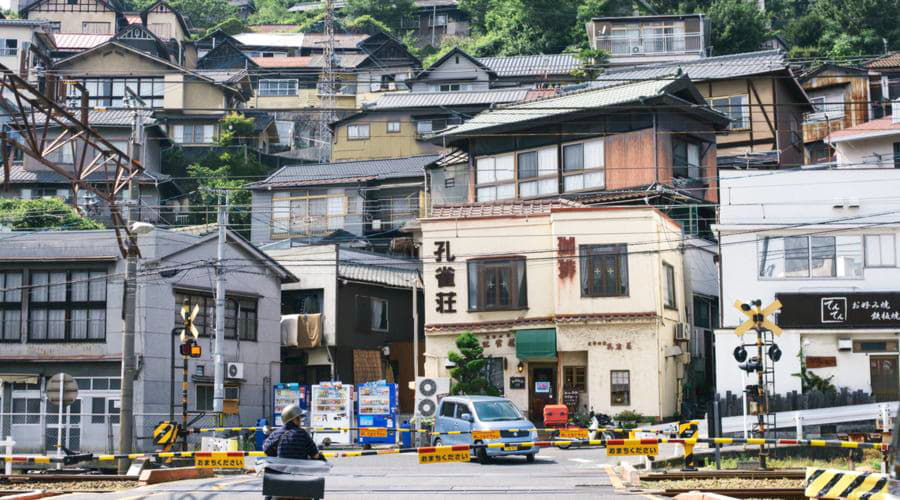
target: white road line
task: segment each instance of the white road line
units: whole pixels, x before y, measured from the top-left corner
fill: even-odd
[[[586,459],[580,458],[571,458],[567,460],[580,463],[593,463],[593,460]]]

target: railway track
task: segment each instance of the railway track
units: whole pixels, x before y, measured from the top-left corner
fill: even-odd
[[[719,479],[731,478],[752,479],[805,479],[805,470],[710,470],[708,471],[677,471],[654,473],[640,476],[642,481],[694,480]]]
[[[701,490],[705,493],[717,494],[734,498],[772,498],[781,499],[806,498],[804,492],[804,488],[769,488],[747,489],[710,489],[704,488]],[[670,489],[668,490],[656,491],[652,494],[667,497],[674,497],[680,494],[698,490],[696,489]]]

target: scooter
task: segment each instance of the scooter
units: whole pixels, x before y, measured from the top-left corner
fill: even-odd
[[[613,439],[617,437],[615,433],[611,431],[602,429],[609,429],[615,427],[615,422],[608,415],[600,413],[596,413],[591,409],[590,416],[590,424],[588,428],[592,440]]]

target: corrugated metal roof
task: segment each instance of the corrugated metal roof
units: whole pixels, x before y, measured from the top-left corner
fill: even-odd
[[[109,108],[105,111],[93,110],[89,110],[88,117],[90,125],[99,126],[117,126],[130,127],[132,123],[132,110],[126,109],[121,109]],[[154,123],[154,119],[151,111],[138,111],[139,122],[145,125]]]
[[[59,50],[64,50],[87,49],[95,47],[104,43],[113,38],[114,34],[92,34],[70,33],[55,33],[53,36]]]
[[[498,90],[459,92],[431,92],[409,93],[388,93],[382,96],[374,105],[372,109],[380,110],[387,109],[426,107],[481,105],[486,105],[517,102],[526,99],[529,89],[505,89]]]
[[[339,266],[339,276],[346,279],[406,288],[410,288],[413,286],[421,287],[418,271],[414,269],[395,267],[391,267],[369,263],[346,262],[342,259]]]
[[[785,54],[777,50],[769,50],[704,58],[691,61],[676,62],[663,64],[634,66],[607,70],[596,79],[595,86],[600,87],[614,85],[627,82],[655,79],[676,73],[679,68],[694,81],[733,78],[782,70],[788,68]]]
[[[290,187],[295,186],[336,184],[418,176],[422,174],[425,166],[439,159],[442,155],[422,155],[409,157],[375,160],[328,163],[286,166],[277,171],[265,180],[249,184],[250,189],[259,189],[271,187]]]
[[[434,207],[429,217],[433,219],[446,218],[462,218],[496,216],[524,216],[545,215],[555,208],[574,208],[583,207],[587,205],[564,199],[545,199],[543,200],[517,200],[475,203],[439,205]]]
[[[525,55],[505,57],[487,57],[475,58],[480,62],[492,70],[500,77],[525,76],[558,75],[569,74],[583,65],[573,54],[556,54],[542,55]]]
[[[216,82],[222,84],[231,84],[239,81],[248,76],[248,72],[244,70],[231,71],[227,70],[214,70],[196,69],[195,72]]]
[[[252,57],[249,59],[262,68],[288,68],[309,67],[312,60],[312,56],[295,56],[291,57]]]
[[[52,231],[18,232],[0,233],[0,261],[55,259],[63,259],[67,260],[88,259],[118,260],[121,256],[114,230],[92,230],[90,231]]]
[[[642,81],[604,88],[583,90],[563,95],[514,104],[480,113],[470,120],[441,134],[446,137],[466,134],[485,129],[533,120],[537,120],[591,108],[599,108],[636,101],[641,98],[661,95],[664,89],[673,83],[670,77],[658,80]]]

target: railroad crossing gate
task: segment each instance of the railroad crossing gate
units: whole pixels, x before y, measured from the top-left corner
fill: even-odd
[[[804,495],[811,498],[830,499],[841,499],[858,500],[862,499],[875,500],[882,500],[887,498],[889,478],[882,474],[847,471],[809,467],[806,471],[805,490]]]

